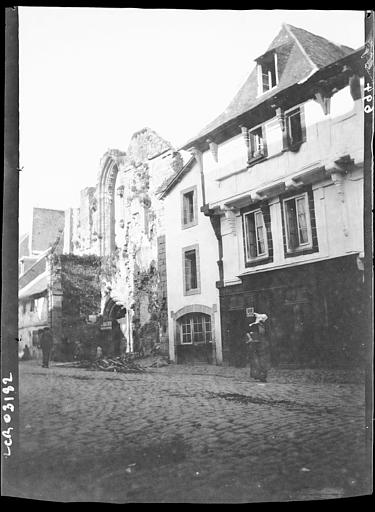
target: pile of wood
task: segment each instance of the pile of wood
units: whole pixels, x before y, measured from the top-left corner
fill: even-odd
[[[85,360],[79,361],[77,367],[84,368],[91,370],[95,370],[112,372],[125,373],[144,373],[145,369],[138,365],[133,359],[128,357],[124,358],[120,357],[109,357],[105,358],[101,358],[94,361]]]

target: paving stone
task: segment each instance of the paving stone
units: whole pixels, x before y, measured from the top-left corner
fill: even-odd
[[[364,386],[360,383],[322,382],[324,375],[316,382],[283,376],[282,382],[278,382],[278,373],[273,373],[269,383],[262,387],[248,379],[248,370],[216,367],[200,367],[171,365],[142,374],[114,374],[53,366],[47,371],[31,361],[20,365],[20,439],[21,443],[19,480],[16,487],[20,496],[66,501],[97,500],[112,502],[215,502],[281,501],[291,499],[322,499],[327,496],[344,496],[371,493],[365,438]],[[331,372],[328,379],[335,380]]]

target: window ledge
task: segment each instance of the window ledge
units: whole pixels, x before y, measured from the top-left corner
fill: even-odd
[[[268,93],[272,91],[278,87],[278,82],[276,85],[265,91],[261,92],[257,94],[256,99],[261,98],[261,97],[266,95]]]
[[[256,157],[252,158],[248,161],[248,168],[249,168],[266,159],[267,159],[267,155],[265,154],[263,154]]]
[[[190,223],[184,224],[181,225],[181,229],[188,229],[197,225],[198,225],[198,220],[195,221]]]
[[[199,288],[195,289],[186,291],[188,290],[186,290],[184,291],[184,295],[186,296],[199,294],[201,293]]]
[[[285,258],[298,257],[296,256],[304,255],[313,254],[311,253],[317,252],[319,251],[318,247],[310,247],[308,248],[296,249],[292,251],[287,251],[289,252],[284,253]]]
[[[247,268],[265,264],[273,262],[273,257],[271,256],[264,256],[266,257],[256,258],[252,259],[254,260],[246,261],[245,263],[245,267]]]

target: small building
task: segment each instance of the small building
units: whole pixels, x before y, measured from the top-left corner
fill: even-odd
[[[167,261],[170,356],[174,361],[204,360],[241,366],[246,360],[243,341],[249,317],[253,311],[267,314],[271,343],[271,356],[274,365],[310,366],[325,364],[343,364],[361,360],[363,344],[361,318],[364,301],[363,278],[363,137],[363,49],[356,50],[336,44],[299,28],[284,24],[266,51],[257,59],[253,70],[227,109],[180,149],[191,151],[192,160],[171,178],[160,195],[165,201]]]
[[[21,357],[26,346],[28,347],[32,358],[39,358],[41,354],[39,349],[41,332],[44,328],[49,326],[48,287],[48,278],[46,270],[41,272],[22,288],[19,293],[19,311],[18,315],[19,321],[18,327],[19,333],[19,353]],[[46,267],[46,256],[42,255],[36,263],[40,267]],[[27,270],[25,277],[26,277],[29,272]]]
[[[62,250],[64,222],[65,215],[63,211],[41,208],[33,208],[31,231],[21,236],[19,243],[19,336],[19,353],[21,357],[26,345],[32,358],[38,358],[40,354],[39,343],[42,329],[51,325],[51,310],[52,306],[48,292],[49,272],[48,259],[52,249],[58,252]]]

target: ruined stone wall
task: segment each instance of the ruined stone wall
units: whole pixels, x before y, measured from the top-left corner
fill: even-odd
[[[99,325],[89,323],[89,315],[99,315],[101,306],[101,259],[92,255],[81,256],[64,254],[51,256],[49,264],[51,276],[50,283],[50,301],[51,305],[50,316],[50,324],[52,328],[54,340],[54,360],[68,360],[72,358],[75,342],[81,342],[86,348],[88,353],[95,352],[100,336]]]
[[[162,352],[168,354],[168,314],[167,291],[166,255],[166,237],[164,233],[163,235],[159,236],[157,240],[158,260],[158,272],[159,276],[158,291],[159,313],[159,338]]]
[[[78,254],[102,254],[101,283],[101,312],[110,298],[132,312],[134,350],[142,349],[147,353],[160,344],[166,353],[168,343],[165,244],[163,237],[165,232],[163,202],[159,200],[156,192],[162,183],[183,165],[181,155],[174,150],[170,144],[147,127],[133,135],[126,153],[116,150],[109,150],[103,157],[101,161],[102,172],[98,175],[98,184],[95,191],[89,188],[82,191],[78,226],[72,219],[73,253]],[[114,239],[114,245],[108,253],[108,242]],[[88,244],[90,230],[92,235]]]
[[[95,187],[87,187],[81,191],[79,214],[80,236],[81,247],[80,247],[82,254],[88,254],[91,252],[92,244],[93,224],[92,205],[95,191]]]
[[[72,208],[68,208],[65,212],[64,236],[64,241],[63,252],[67,254],[69,254],[73,253],[73,235],[74,237],[73,228],[73,210]]]

